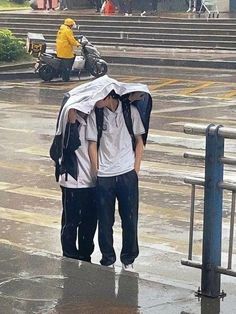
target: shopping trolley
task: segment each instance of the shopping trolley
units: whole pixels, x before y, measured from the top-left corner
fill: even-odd
[[[201,12],[202,14],[203,9],[208,13],[208,17],[210,18],[212,14],[213,19],[216,15],[217,18],[219,18],[219,12],[217,4],[217,0],[202,0],[201,6],[199,11],[198,13],[200,18]]]

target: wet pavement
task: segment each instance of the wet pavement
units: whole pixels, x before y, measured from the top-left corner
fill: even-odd
[[[145,76],[114,74],[115,78],[128,82],[136,81],[148,84],[153,96],[154,103],[148,144],[145,151],[140,177],[140,216],[139,223],[140,255],[135,264],[136,275],[121,273],[121,263],[116,261],[115,272],[98,266],[100,255],[97,243],[92,259],[95,265],[79,264],[75,261],[61,259],[60,238],[60,217],[61,209],[60,192],[53,175],[53,164],[48,155],[49,146],[55,131],[56,118],[64,92],[81,83],[76,80],[66,84],[59,81],[47,83],[36,80],[27,81],[1,82],[0,151],[0,166],[1,170],[0,189],[0,277],[0,303],[4,313],[81,313],[105,313],[211,313],[205,301],[199,302],[193,294],[200,284],[200,270],[181,266],[180,260],[187,257],[190,198],[190,187],[183,184],[183,178],[187,175],[203,175],[204,169],[203,164],[183,159],[183,153],[187,151],[204,152],[204,137],[183,134],[183,125],[188,122],[203,123],[216,123],[231,127],[236,127],[235,103],[236,99],[236,86],[235,71],[207,71],[160,68],[155,75]],[[222,287],[227,293],[225,300],[220,304],[216,301],[209,306],[211,310],[217,307],[212,313],[234,313],[236,306],[236,282],[234,277],[222,276]],[[201,261],[203,190],[197,190],[194,242],[194,259]],[[228,246],[230,202],[231,196],[225,192],[223,231],[223,245],[222,264],[226,267]],[[116,252],[119,257],[121,242],[120,220],[117,214],[114,232]],[[225,166],[225,179],[235,181],[235,167]],[[226,154],[235,157],[235,140],[226,142]],[[236,269],[235,250],[233,260],[233,269]]]

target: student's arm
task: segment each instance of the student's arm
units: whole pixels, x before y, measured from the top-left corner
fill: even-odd
[[[139,173],[141,164],[142,157],[144,148],[143,144],[143,140],[141,135],[136,135],[135,137],[136,141],[135,156],[135,161],[134,168],[137,174]]]
[[[64,139],[64,147],[63,147],[68,153],[72,153],[76,150],[81,146],[81,142],[79,136],[78,127],[79,129],[79,123],[77,119],[77,114],[75,109],[70,109],[68,114],[68,118],[65,132]]]
[[[98,159],[97,146],[97,142],[91,141],[89,141],[88,152],[90,158],[91,166],[92,175],[95,179],[97,177],[98,163]]]

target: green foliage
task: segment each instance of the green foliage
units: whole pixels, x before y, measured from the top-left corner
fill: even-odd
[[[22,4],[26,1],[24,0],[10,0],[13,2],[18,4]]]
[[[0,63],[1,61],[5,61],[9,62],[20,58],[26,53],[24,47],[24,43],[16,38],[16,37],[12,35],[11,31],[7,29],[0,29]]]
[[[11,0],[0,0],[0,10],[4,10],[19,9],[25,9],[29,8],[29,1],[17,0],[15,1]]]

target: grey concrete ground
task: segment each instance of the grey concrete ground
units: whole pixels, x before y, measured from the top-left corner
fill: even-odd
[[[120,80],[131,82],[136,81],[148,84],[153,96],[154,104],[151,120],[149,139],[145,152],[140,175],[140,216],[139,223],[140,255],[135,264],[136,275],[121,273],[121,265],[118,258],[115,266],[115,272],[98,266],[100,255],[97,243],[92,259],[94,265],[81,264],[60,258],[60,191],[54,180],[52,163],[48,156],[48,151],[55,129],[56,118],[63,93],[81,83],[74,81],[66,84],[59,81],[48,83],[35,80],[1,82],[0,149],[0,166],[1,170],[0,189],[0,249],[0,303],[4,313],[101,313],[221,313],[234,314],[236,306],[236,283],[234,278],[222,276],[222,287],[228,295],[223,302],[210,304],[198,301],[193,293],[200,284],[200,271],[182,266],[179,261],[187,256],[190,188],[182,183],[186,175],[203,175],[203,165],[192,161],[184,160],[182,156],[186,150],[202,152],[204,148],[204,138],[182,134],[183,125],[187,122],[224,124],[224,126],[236,127],[235,105],[236,91],[235,71],[215,71],[168,68],[159,68],[154,72],[148,70],[137,75],[137,71],[124,74],[119,68],[113,67],[110,75]],[[202,190],[198,189],[197,196],[194,241],[194,259],[200,261],[202,237]],[[226,265],[228,247],[230,196],[226,192],[224,206],[222,265]],[[118,257],[121,245],[120,221],[118,215],[114,230],[116,251]],[[235,157],[235,141],[227,141],[225,153]],[[233,181],[235,177],[235,168],[226,166],[225,179]],[[232,267],[236,269],[235,250]]]

